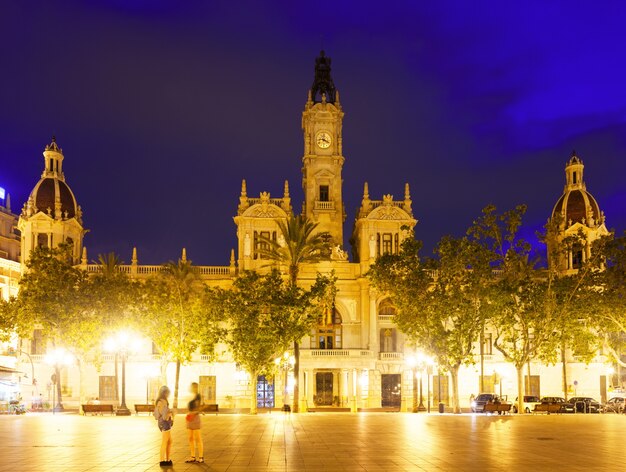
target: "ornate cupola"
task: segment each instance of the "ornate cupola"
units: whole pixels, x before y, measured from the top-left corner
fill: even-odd
[[[64,242],[73,245],[73,258],[78,262],[82,251],[82,241],[84,233],[82,218],[82,211],[72,191],[66,182],[63,167],[64,156],[62,150],[58,145],[54,136],[51,143],[45,146],[43,154],[44,158],[44,169],[40,179],[34,187],[23,208],[18,223],[18,227],[22,234],[22,258],[25,263],[31,250],[38,246],[55,247]]]
[[[599,205],[596,200],[586,189],[586,185],[583,178],[584,165],[582,160],[578,157],[574,151],[565,168],[566,178],[566,182],[563,194],[557,202],[552,213],[552,218],[560,219],[561,225],[564,229],[578,223],[591,227],[595,227],[604,224],[604,213],[600,211]]]
[[[605,225],[605,216],[594,197],[587,190],[583,176],[584,164],[574,150],[565,167],[566,181],[563,193],[554,206],[550,220],[554,225],[556,229],[554,240],[548,242],[549,261],[552,267],[562,272],[575,271],[587,260],[591,257],[592,242],[609,233]],[[569,238],[566,249],[562,243],[565,238]],[[579,243],[574,244],[573,240],[580,240]],[[582,233],[585,238],[580,238]]]

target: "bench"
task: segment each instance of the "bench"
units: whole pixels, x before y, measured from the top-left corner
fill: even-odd
[[[150,414],[154,412],[155,406],[154,404],[135,404],[134,407],[137,416],[140,413],[148,413]]]
[[[113,405],[109,404],[83,404],[81,406],[85,415],[89,413],[94,414],[110,413],[112,416],[114,413],[114,409]]]
[[[555,413],[560,413],[561,411],[561,405],[557,403],[540,403],[542,404],[537,404],[533,410],[533,413],[548,413],[546,414]]]
[[[217,404],[204,404],[206,405],[202,405],[201,409],[202,413],[214,413],[217,415],[219,411],[219,405]]]
[[[505,414],[510,412],[512,405],[509,403],[487,403],[484,407],[484,413],[492,413]]]

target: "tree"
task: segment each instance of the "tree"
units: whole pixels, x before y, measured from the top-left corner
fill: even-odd
[[[161,372],[164,383],[168,363],[174,361],[176,365],[173,406],[178,407],[179,382],[181,366],[189,361],[200,345],[202,338],[200,333],[210,332],[205,325],[213,323],[212,311],[207,304],[206,289],[190,261],[180,259],[177,263],[171,262],[165,265],[157,275],[147,280],[141,289],[141,294],[138,300],[138,324],[147,336],[151,338],[161,356]]]
[[[292,288],[297,287],[299,273],[302,263],[315,263],[328,258],[329,254],[328,234],[317,231],[318,224],[302,215],[295,216],[291,215],[286,221],[277,220],[280,236],[277,241],[267,238],[262,239],[261,255],[278,264],[286,266],[288,270],[290,284]],[[293,412],[297,413],[299,409],[299,386],[300,354],[299,343],[304,335],[292,340],[294,351],[294,374],[296,381],[294,388],[294,399]]]
[[[225,333],[225,341],[230,348],[235,362],[249,373],[251,385],[251,413],[256,415],[256,383],[259,375],[272,373],[275,366],[274,360],[282,355],[294,339],[303,337],[305,333],[306,320],[319,318],[324,307],[323,303],[333,282],[326,277],[319,276],[311,290],[305,291],[284,281],[277,270],[272,270],[268,275],[261,275],[255,272],[245,272],[236,279],[231,290],[216,289],[213,296],[224,315],[223,329]],[[293,320],[303,320],[298,323]]]
[[[440,369],[450,372],[453,389],[453,409],[456,414],[460,412],[458,385],[458,373],[461,365],[474,363],[473,344],[481,332],[484,319],[483,311],[486,281],[491,277],[488,255],[478,244],[466,238],[443,237],[436,247],[436,259],[421,260],[419,254],[422,245],[410,235],[403,243],[399,254],[382,256],[371,266],[368,276],[376,288],[389,295],[397,310],[394,322],[410,341],[435,357]]]
[[[506,360],[515,366],[517,374],[517,411],[523,412],[523,398],[524,394],[523,369],[532,360],[538,357],[541,352],[557,351],[559,344],[555,332],[560,325],[559,310],[556,295],[551,284],[551,279],[544,274],[538,276],[536,272],[537,261],[530,258],[531,247],[529,243],[518,236],[526,206],[520,205],[513,209],[499,214],[494,206],[490,205],[485,208],[481,217],[475,221],[468,234],[492,254],[492,264],[498,271],[498,276],[490,288],[489,305],[489,322],[495,330],[494,346]]]
[[[590,251],[591,257],[585,260],[581,267],[574,271],[563,272],[557,261],[567,260],[569,254],[575,251],[584,250],[589,243],[583,231],[565,237],[561,235],[562,227],[560,217],[554,216],[545,226],[543,232],[539,234],[539,239],[547,246],[547,270],[537,272],[536,277],[544,278],[548,285],[548,303],[553,299],[551,307],[554,312],[553,317],[557,323],[552,334],[557,338],[558,349],[554,349],[550,343],[540,347],[537,356],[542,362],[555,364],[560,361],[562,368],[562,386],[564,398],[568,396],[567,362],[566,353],[568,349],[572,350],[581,361],[590,362],[595,355],[599,340],[591,316],[598,302],[599,292],[596,286],[595,275],[602,269],[603,263],[602,251]]]
[[[73,354],[80,370],[80,396],[81,402],[85,399],[84,378],[83,371],[85,363],[92,361],[93,354],[99,345],[102,333],[101,323],[92,307],[90,292],[88,288],[89,280],[86,273],[72,266],[71,260],[71,247],[62,245],[55,249],[37,248],[32,252],[26,265],[27,270],[20,280],[20,290],[17,298],[11,300],[11,311],[15,317],[12,324],[23,334],[30,334],[35,327],[39,327],[54,347],[64,347]],[[59,404],[62,404],[62,388],[60,380],[59,366],[55,366]]]
[[[594,272],[594,285],[595,291],[598,295],[594,312],[595,316],[593,321],[604,348],[610,353],[612,358],[622,367],[626,367],[622,354],[626,349],[626,232],[621,236],[611,236],[600,239],[594,243],[593,252],[598,253],[601,258],[603,270]]]

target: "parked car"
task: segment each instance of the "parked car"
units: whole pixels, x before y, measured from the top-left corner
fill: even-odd
[[[531,413],[534,409],[535,405],[540,404],[540,398],[536,396],[532,396],[528,395],[523,397],[523,413]],[[516,397],[512,409],[513,413],[518,413],[518,408],[517,404],[518,402],[518,397]]]
[[[602,409],[603,413],[623,413],[624,411],[625,399],[622,397],[614,397],[609,399]]]
[[[574,413],[575,409],[574,404],[568,401],[561,397],[543,397],[540,402],[541,403],[553,404],[557,404],[561,405],[561,413]]]
[[[499,401],[499,397],[495,394],[489,393],[482,393],[477,396],[471,403],[470,407],[472,412],[477,413],[483,413],[485,410],[485,405],[488,403],[494,403]]]
[[[575,411],[579,413],[599,413],[601,409],[600,403],[594,399],[590,397],[573,397],[568,400],[575,406]]]

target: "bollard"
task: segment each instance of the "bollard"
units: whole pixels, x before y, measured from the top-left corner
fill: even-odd
[[[445,407],[444,403],[440,402],[438,405],[438,410],[440,414],[444,413]]]

